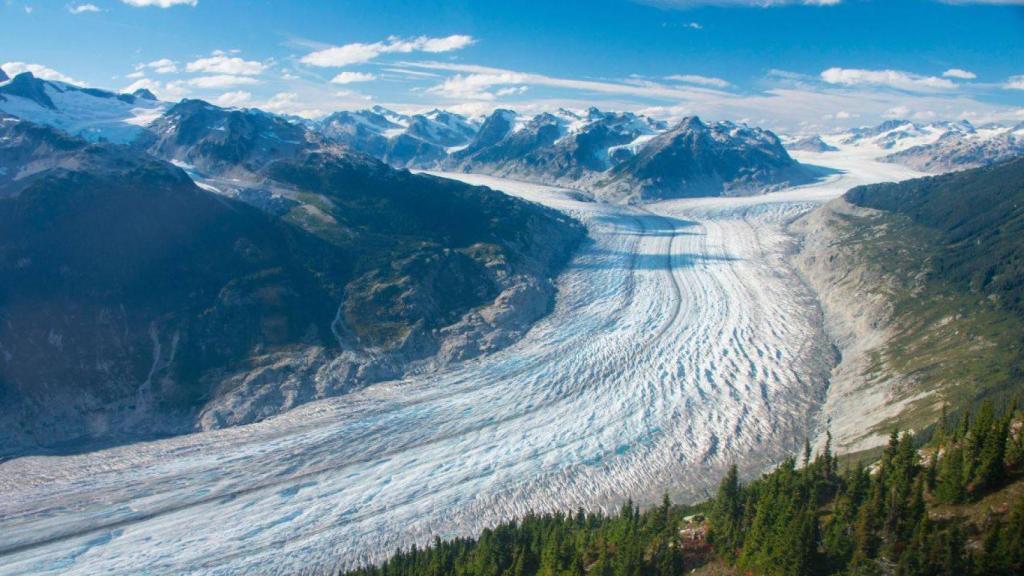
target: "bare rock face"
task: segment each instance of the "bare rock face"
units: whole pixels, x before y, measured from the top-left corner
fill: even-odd
[[[810,287],[818,294],[826,323],[826,331],[840,353],[840,360],[832,372],[828,393],[822,412],[828,421],[837,446],[845,452],[853,452],[883,444],[886,436],[867,433],[874,425],[899,412],[902,405],[894,399],[904,384],[898,379],[872,373],[873,355],[892,338],[892,303],[885,295],[886,278],[865,261],[865,256],[851,239],[852,230],[847,224],[850,218],[870,219],[879,215],[877,211],[852,205],[843,198],[838,198],[793,223],[790,229],[802,239],[800,250],[792,257],[796,267]]]

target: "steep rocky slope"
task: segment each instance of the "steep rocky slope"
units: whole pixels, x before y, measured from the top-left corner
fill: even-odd
[[[256,172],[271,162],[319,149],[320,143],[314,134],[300,125],[288,121],[281,117],[254,109],[232,110],[221,108],[200,100],[184,100],[174,106],[148,126],[148,133],[136,141],[136,146],[145,148],[155,156],[193,167],[202,173],[241,176]]]
[[[844,451],[855,451],[879,444],[893,426],[913,428],[929,425],[945,403],[954,409],[987,398],[1007,398],[1020,389],[1024,380],[1024,309],[1021,290],[1024,285],[1024,159],[989,167],[900,183],[859,187],[793,224],[804,240],[795,260],[820,296],[830,332],[843,356],[834,372],[825,411],[832,423],[832,429]]]
[[[215,146],[200,137],[186,149],[213,155],[188,154],[188,158],[209,169],[233,170],[219,166],[222,154],[299,198],[276,212],[197,187],[184,171],[135,149],[77,139],[45,127],[7,117],[0,124],[0,278],[0,377],[2,453],[71,441],[124,439],[250,422],[307,401],[401,374],[415,361],[445,362],[493,350],[514,340],[552,305],[553,277],[583,233],[579,225],[554,212],[484,188],[394,170],[370,158],[317,150],[279,156],[264,164],[266,150],[231,132]],[[249,119],[232,125],[251,137]]]

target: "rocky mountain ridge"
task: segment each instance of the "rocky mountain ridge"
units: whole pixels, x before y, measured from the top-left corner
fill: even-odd
[[[156,134],[129,147],[89,141],[7,115],[0,126],[0,275],[7,279],[0,292],[0,390],[5,400],[0,422],[7,453],[71,442],[114,441],[257,421],[306,401],[342,393],[371,382],[397,377],[420,361],[439,365],[489,352],[510,344],[551,307],[555,290],[553,279],[583,235],[582,227],[559,213],[483,188],[397,170],[365,155],[318,145],[307,132],[260,112],[227,111],[202,103],[184,102],[165,118]],[[188,166],[189,174],[154,155]]]

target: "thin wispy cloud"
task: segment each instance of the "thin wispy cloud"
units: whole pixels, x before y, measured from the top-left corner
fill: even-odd
[[[836,6],[842,4],[844,0],[634,0],[639,3],[668,8],[686,9],[707,6],[730,7],[742,7],[765,8],[800,5],[807,6]],[[932,0],[938,3],[954,5],[1024,5],[1024,0]]]
[[[952,68],[945,71],[942,76],[946,78],[953,78],[965,80],[972,80],[977,77],[975,73],[962,69],[956,68]]]
[[[188,81],[189,85],[199,88],[209,89],[226,88],[245,85],[252,85],[259,84],[261,80],[248,76],[242,76],[226,74],[206,76],[194,78]]]
[[[462,49],[474,43],[476,39],[467,35],[452,35],[438,38],[423,36],[412,39],[389,38],[385,41],[372,43],[353,43],[320,49],[306,55],[299,60],[304,64],[320,67],[342,67],[369,62],[383,54],[420,52],[431,53],[441,53]]]
[[[175,6],[196,6],[199,2],[196,0],[121,0],[124,4],[135,7],[148,7],[169,8]]]
[[[80,14],[100,12],[100,8],[95,5],[90,3],[84,3],[80,4],[73,4],[68,6],[68,11],[72,14]]]
[[[347,84],[372,81],[377,78],[374,74],[357,72],[342,72],[335,76],[331,81],[331,83],[338,84]]]
[[[721,78],[690,74],[676,74],[674,75],[666,76],[665,79],[670,81],[679,82],[690,84],[694,84],[719,88],[728,88],[731,84],[727,81]]]
[[[932,76],[923,76],[903,71],[884,69],[886,70],[852,69],[833,67],[822,72],[820,76],[823,81],[829,84],[852,86],[863,85],[885,87],[909,91],[930,92],[956,89],[957,85],[949,79]]]
[[[478,65],[438,62],[403,62],[402,66],[421,69],[448,71],[457,73],[440,84],[429,88],[429,92],[452,99],[494,100],[497,95],[489,89],[514,85],[531,85],[565,89],[587,93],[629,95],[643,98],[664,99],[686,99],[709,93],[726,94],[706,88],[670,86],[654,82],[637,81],[629,82],[615,82],[557,77]]]
[[[403,68],[388,67],[381,69],[382,71],[405,75],[406,76],[421,78],[436,78],[440,76],[439,74],[428,72],[407,69]]]
[[[747,7],[766,8],[780,6],[802,5],[809,6],[832,6],[840,4],[842,0],[636,0],[640,3],[669,8],[675,8],[682,9],[706,6],[733,7]]]

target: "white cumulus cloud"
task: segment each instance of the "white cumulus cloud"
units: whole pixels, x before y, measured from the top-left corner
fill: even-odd
[[[75,85],[84,85],[84,83],[46,66],[38,64],[21,62],[7,62],[0,66],[8,76],[12,77],[25,72],[30,72],[37,77],[46,80],[57,81]]]
[[[244,106],[250,103],[252,98],[252,93],[245,91],[230,91],[222,94],[213,100],[213,103],[222,107],[237,107]]]
[[[822,72],[820,76],[823,81],[830,84],[850,86],[864,85],[888,87],[908,91],[921,91],[928,92],[954,89],[958,86],[948,79],[931,76],[924,76],[896,70],[882,70],[852,69],[833,67]]]
[[[169,74],[177,72],[177,63],[167,58],[163,58],[140,66],[139,68],[148,68],[160,74]]]
[[[956,68],[952,68],[947,70],[943,73],[943,77],[960,79],[967,80],[972,80],[977,77],[975,73],[962,69]]]
[[[1007,79],[1006,83],[1003,84],[1003,88],[1007,89],[1020,90],[1024,90],[1024,75],[1019,75],[1015,76],[1012,76]]]
[[[307,118],[316,118],[324,115],[323,111],[317,108],[308,106],[299,96],[296,92],[279,92],[261,105],[260,108],[267,111],[282,114],[289,114]]]
[[[238,57],[228,56],[220,51],[209,57],[202,58],[189,62],[186,66],[187,72],[199,72],[217,74],[246,75],[257,75],[262,73],[266,67],[261,61],[248,61]]]
[[[348,84],[352,83],[372,81],[376,79],[375,74],[356,72],[347,72],[347,71],[338,74],[330,81],[335,84]]]
[[[417,52],[440,53],[461,49],[476,41],[469,35],[451,35],[446,37],[435,38],[423,36],[413,39],[389,38],[385,41],[372,43],[354,43],[322,49],[308,54],[301,59],[301,63],[321,67],[339,67],[368,62],[385,53],[406,53]]]

